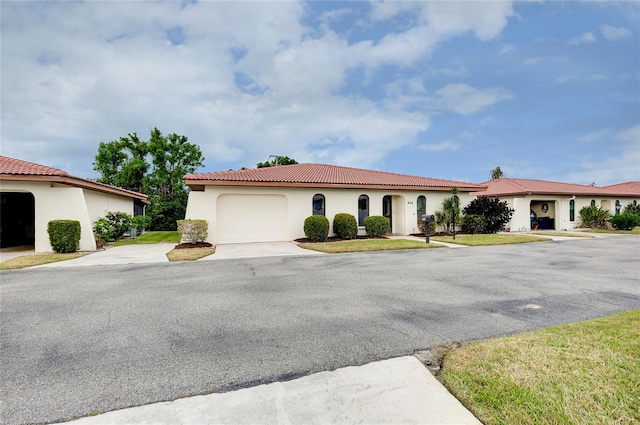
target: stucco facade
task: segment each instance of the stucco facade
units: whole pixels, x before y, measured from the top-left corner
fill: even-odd
[[[34,244],[36,252],[52,252],[47,229],[49,221],[60,219],[77,220],[81,227],[80,251],[91,251],[96,249],[93,231],[93,223],[110,211],[118,211],[133,215],[136,202],[147,203],[145,195],[71,176],[63,171],[7,157],[0,157],[0,190],[3,202],[1,238],[3,247],[15,245],[21,241]]]

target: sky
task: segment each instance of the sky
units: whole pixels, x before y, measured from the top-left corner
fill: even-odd
[[[220,1],[1,1],[1,154],[62,169],[77,177],[99,178],[92,165],[100,142],[108,142],[135,132],[145,141],[155,126],[165,134],[179,133],[201,148],[206,164],[197,173],[249,168],[273,155],[288,156],[300,162],[312,162],[479,183],[489,179],[491,170],[499,165],[505,176],[600,185],[640,180],[640,2],[531,2],[267,1],[242,2]]]

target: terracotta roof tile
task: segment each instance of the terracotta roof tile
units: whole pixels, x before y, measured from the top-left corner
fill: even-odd
[[[537,194],[542,195],[566,195],[570,196],[577,195],[590,196],[640,196],[640,190],[612,187],[600,187],[550,181],[523,179],[502,178],[483,183],[488,187],[486,191],[473,192],[473,195],[479,196],[483,195],[488,196],[507,196]]]
[[[67,177],[70,175],[64,171],[54,168],[29,162],[4,156],[0,156],[0,174],[27,175],[56,176],[62,176]]]
[[[631,192],[636,194],[640,194],[640,181],[632,181],[630,182],[620,183],[618,184],[606,186],[605,187],[609,189],[621,190]]]
[[[144,194],[114,186],[101,183],[88,179],[72,176],[62,170],[13,158],[4,156],[0,156],[0,177],[4,180],[18,179],[23,180],[45,179],[49,178],[53,181],[94,189],[105,192],[115,193],[139,199],[147,203],[147,196]]]
[[[253,186],[265,186],[270,184],[293,185],[337,185],[347,187],[378,186],[382,187],[433,188],[446,188],[459,187],[460,189],[475,190],[482,189],[486,186],[465,182],[437,179],[385,172],[331,165],[306,163],[254,169],[205,173],[184,176],[187,184],[196,185],[206,183],[213,184],[217,182],[230,184],[234,182],[247,184]]]

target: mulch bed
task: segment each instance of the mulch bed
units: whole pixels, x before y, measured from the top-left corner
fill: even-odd
[[[214,246],[210,243],[204,242],[200,242],[196,243],[182,243],[175,246],[175,249],[182,249],[201,248],[210,248]]]
[[[350,239],[346,239],[335,236],[331,236],[333,237],[328,237],[326,241],[314,241],[308,238],[305,238],[295,239],[295,242],[302,243],[314,243],[333,242],[353,240],[379,239],[389,239],[386,237],[382,237],[360,236],[355,237],[357,238]]]

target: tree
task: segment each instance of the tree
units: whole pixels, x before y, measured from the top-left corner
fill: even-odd
[[[463,229],[471,233],[484,233],[482,234],[496,233],[504,229],[505,225],[511,220],[514,210],[509,207],[507,201],[501,201],[496,198],[491,198],[484,196],[480,196],[473,200],[464,208],[463,212],[465,216],[463,223]]]
[[[256,164],[257,168],[263,168],[275,166],[285,165],[289,165],[298,164],[298,162],[294,159],[290,158],[286,156],[277,156],[274,160],[270,161],[263,162],[259,162]]]
[[[492,169],[490,174],[491,180],[496,180],[504,177],[504,175],[500,167],[498,165],[496,168]]]
[[[94,169],[102,174],[98,181],[146,194],[151,202],[147,212],[151,219],[150,230],[176,230],[178,220],[183,219],[185,215],[188,191],[184,184],[184,176],[195,171],[197,167],[202,166],[204,158],[199,147],[189,142],[187,137],[173,133],[166,137],[155,127],[151,132],[149,141],[140,140],[136,133],[131,134],[118,140],[106,143],[100,143],[94,164]]]
[[[436,225],[443,227],[447,233],[451,232],[456,224],[461,222],[461,215],[458,195],[459,191],[455,186],[452,191],[452,196],[444,199],[442,205],[442,211],[436,211],[434,215]]]

